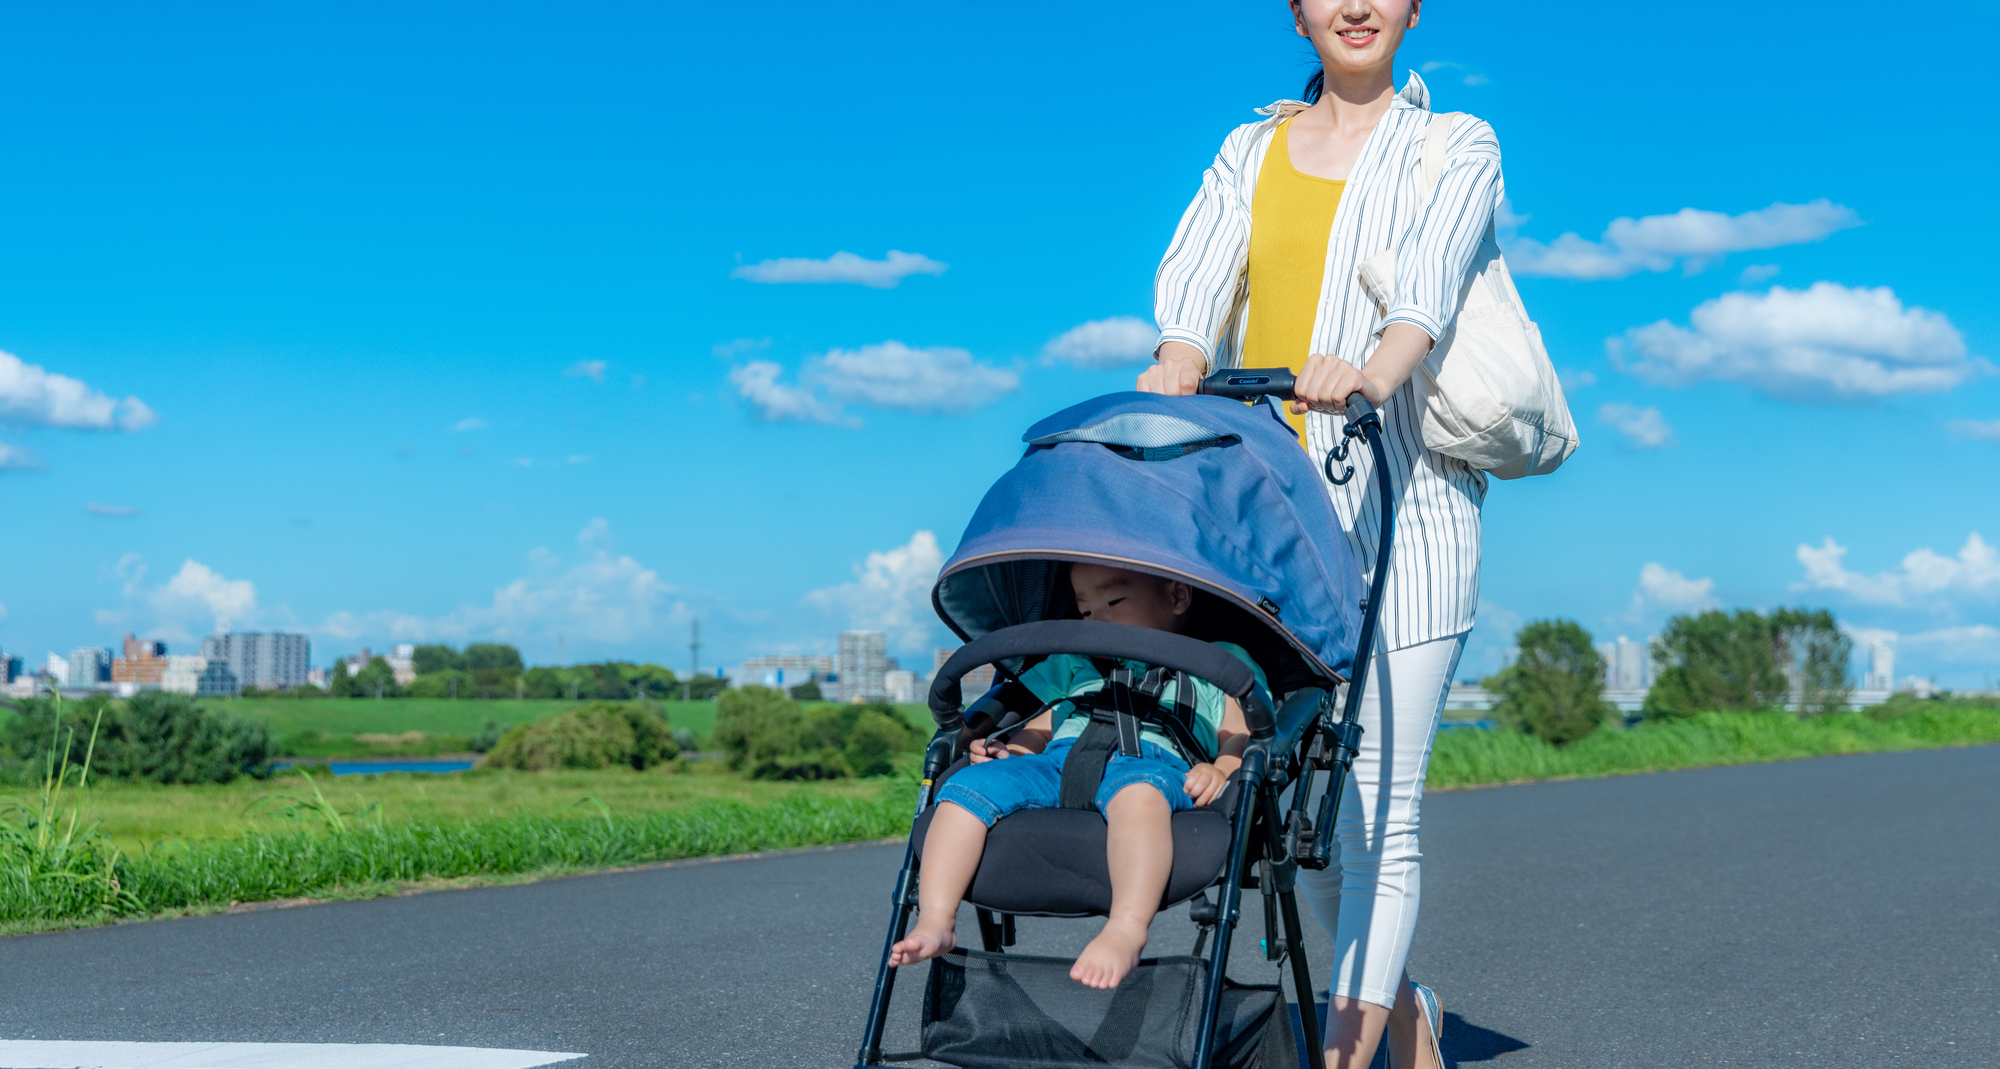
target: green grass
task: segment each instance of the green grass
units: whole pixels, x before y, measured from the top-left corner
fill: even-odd
[[[468,738],[481,731],[488,720],[501,724],[520,724],[552,717],[581,703],[562,700],[465,700],[409,698],[309,699],[246,698],[242,699],[204,699],[205,705],[268,724],[279,741],[317,734],[340,738],[361,734],[399,734],[415,730],[430,735]],[[711,734],[716,713],[715,701],[654,703],[673,726],[690,730],[705,741]],[[910,721],[929,732],[934,725],[924,705],[912,704],[898,707]],[[321,748],[301,752],[318,755],[344,755],[363,751]]]
[[[1553,779],[1590,777],[1798,759],[1819,756],[2000,743],[2000,712],[1983,708],[1947,706],[1893,719],[1879,719],[1863,713],[1847,713],[1816,719],[1801,719],[1785,713],[1702,714],[1685,720],[1642,724],[1629,730],[1605,730],[1560,749],[1522,733],[1465,729],[1439,733],[1425,784],[1434,789]]]
[[[833,797],[872,798],[881,788],[881,781],[846,781],[817,785],[749,780],[726,772],[717,762],[701,762],[684,771],[615,769],[598,771],[521,772],[506,770],[478,770],[440,775],[394,773],[364,776],[316,777],[317,785],[335,811],[393,823],[471,821],[531,815],[554,816],[592,812],[600,802],[615,816],[628,817],[721,802],[753,807],[775,805],[803,792]],[[87,790],[72,793],[85,820],[127,853],[139,853],[163,843],[228,839],[254,833],[279,833],[298,826],[285,812],[292,799],[312,795],[308,781],[294,775],[259,781],[246,778],[224,785],[163,785],[92,780]],[[38,801],[35,788],[0,788],[0,812]]]
[[[576,872],[660,861],[888,837],[906,833],[915,786],[911,779],[875,782],[863,794],[801,787],[764,806],[716,800],[668,811],[618,814],[599,806],[463,820],[386,820],[368,814],[327,817],[336,805],[308,797],[304,809],[325,827],[251,832],[227,839],[171,844],[116,862],[123,903],[87,916],[52,912],[48,903],[10,881],[0,884],[0,929],[24,930],[166,912],[210,909],[234,903],[300,897],[351,897],[394,892],[399,887],[438,881]]]

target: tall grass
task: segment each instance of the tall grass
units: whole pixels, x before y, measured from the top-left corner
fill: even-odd
[[[0,815],[0,920],[45,920],[96,914],[114,915],[138,911],[142,904],[120,880],[120,851],[91,824],[83,824],[83,810],[75,795],[85,790],[103,716],[100,709],[80,765],[70,764],[76,743],[75,731],[62,724],[60,692],[55,690],[56,712],[53,729],[44,758],[44,774],[33,802],[9,801]]]
[[[35,911],[9,887],[0,889],[0,922],[174,910],[280,898],[337,896],[361,888],[471,876],[573,872],[668,860],[881,838],[907,833],[915,783],[898,779],[871,798],[802,791],[765,806],[713,801],[677,811],[616,816],[600,806],[592,813],[517,816],[453,822],[421,821],[394,823],[371,821],[366,813],[337,813],[315,787],[313,799],[293,799],[302,827],[286,832],[253,832],[234,839],[174,845],[119,859],[116,872],[133,908],[122,910],[79,902],[63,915]],[[313,817],[321,827],[304,826]]]
[[[1426,783],[1433,789],[1549,779],[1587,777],[1784,760],[1839,754],[1904,750],[2000,742],[2000,712],[1969,707],[1948,707],[1888,721],[1853,712],[1806,720],[1785,713],[1700,714],[1684,720],[1646,723],[1628,730],[1602,731],[1559,748],[1521,732],[1458,730],[1441,733],[1433,752]]]

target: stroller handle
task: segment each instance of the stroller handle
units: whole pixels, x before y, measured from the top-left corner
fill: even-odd
[[[998,629],[960,648],[936,673],[929,692],[929,704],[935,721],[943,730],[957,730],[963,725],[961,677],[979,666],[1017,657],[1063,653],[1130,659],[1186,673],[1207,680],[1241,702],[1252,739],[1270,739],[1275,733],[1275,718],[1250,666],[1214,644],[1171,632],[1136,626],[1079,620],[1044,620]]]
[[[1288,368],[1239,368],[1216,371],[1202,380],[1199,392],[1203,394],[1250,400],[1269,395],[1281,401],[1294,399],[1296,374]],[[1374,413],[1374,405],[1358,392],[1347,397],[1346,404],[1350,420],[1360,420]]]

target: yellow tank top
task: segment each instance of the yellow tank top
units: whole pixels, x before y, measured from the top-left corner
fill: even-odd
[[[1298,372],[1307,358],[1320,300],[1331,226],[1346,183],[1305,174],[1292,167],[1288,146],[1289,118],[1278,126],[1268,147],[1253,196],[1251,232],[1247,260],[1249,298],[1242,363],[1246,367],[1286,367]],[[1287,418],[1305,443],[1305,416],[1286,412]]]

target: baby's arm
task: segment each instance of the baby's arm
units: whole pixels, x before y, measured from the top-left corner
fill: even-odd
[[[1030,720],[1013,734],[1010,741],[1003,746],[993,746],[990,751],[985,739],[976,739],[970,744],[969,755],[973,763],[1005,758],[1012,755],[1041,753],[1047,747],[1052,735],[1052,711],[1046,711]]]
[[[1218,755],[1214,762],[1197,764],[1189,772],[1184,782],[1184,789],[1199,807],[1213,802],[1224,790],[1228,776],[1241,767],[1241,756],[1249,740],[1247,725],[1241,706],[1233,697],[1224,696],[1224,716],[1217,733]]]

